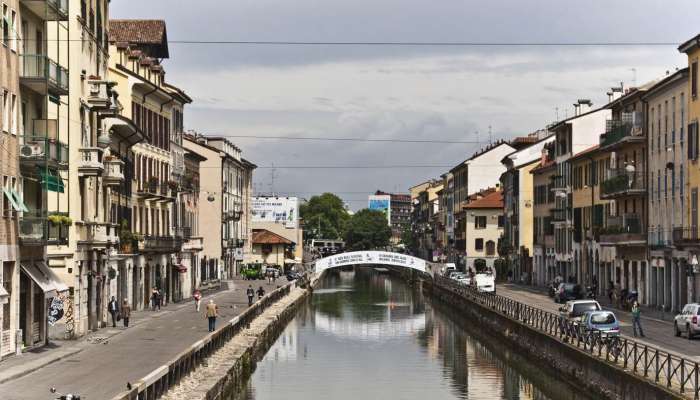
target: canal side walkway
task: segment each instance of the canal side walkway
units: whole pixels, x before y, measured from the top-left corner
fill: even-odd
[[[600,301],[604,308],[614,311],[620,321],[622,334],[637,341],[696,361],[700,361],[700,339],[689,340],[685,337],[675,337],[673,333],[673,323],[659,318],[653,313],[648,317],[642,309],[642,325],[646,337],[633,337],[632,318],[629,312],[610,307],[606,298]],[[499,284],[497,288],[497,294],[556,314],[561,305],[556,303],[547,295],[546,291],[531,287],[512,284]]]
[[[255,289],[262,285],[267,292],[287,284],[286,280],[279,280],[271,286],[262,281],[251,281],[235,280],[233,289],[207,295],[203,298],[200,313],[195,313],[193,301],[180,304],[172,304],[159,311],[133,312],[129,328],[125,329],[119,323],[117,328],[105,328],[77,341],[58,341],[43,352],[29,353],[0,362],[0,397],[4,400],[31,400],[50,397],[48,389],[55,386],[58,392],[79,394],[87,399],[108,399],[126,389],[127,383],[137,381],[208,334],[207,321],[204,315],[205,305],[212,297],[219,307],[222,323],[236,316],[247,308],[246,289],[250,283]]]

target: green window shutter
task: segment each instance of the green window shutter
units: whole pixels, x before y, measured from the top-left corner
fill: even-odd
[[[11,190],[11,194],[12,194],[16,202],[19,207],[19,211],[23,212],[27,212],[29,211],[20,194],[13,190]]]
[[[12,190],[10,189],[3,188],[3,192],[4,194],[8,199],[11,204],[13,209],[18,212],[21,212],[22,210],[19,205],[16,201],[12,193]]]

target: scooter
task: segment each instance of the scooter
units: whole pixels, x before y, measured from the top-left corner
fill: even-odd
[[[588,286],[586,288],[586,298],[595,300],[597,297],[597,290],[592,287]]]
[[[50,393],[54,394],[58,394],[56,395],[60,396],[55,399],[57,400],[81,400],[81,399],[80,395],[72,394],[62,394],[58,392],[57,392],[56,388],[53,387],[49,389]]]

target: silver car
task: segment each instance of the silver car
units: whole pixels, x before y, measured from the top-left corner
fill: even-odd
[[[686,304],[680,314],[676,315],[674,319],[674,332],[675,336],[681,336],[682,331],[686,333],[688,340],[692,339],[694,335],[700,333],[700,304],[696,303],[689,303],[691,304]]]

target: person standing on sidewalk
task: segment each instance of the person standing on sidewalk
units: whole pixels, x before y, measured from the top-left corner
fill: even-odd
[[[130,307],[127,299],[124,299],[121,308],[121,314],[123,321],[123,327],[128,328],[130,316],[131,309]]]
[[[248,304],[250,307],[253,303],[255,292],[251,285],[249,285],[249,286],[246,291],[246,292],[248,299]]]
[[[207,317],[208,321],[208,331],[211,332],[215,331],[216,327],[216,319],[218,316],[218,306],[214,303],[213,299],[210,299],[208,304],[207,304],[205,316]]]
[[[636,338],[637,336],[637,330],[639,330],[639,335],[644,338],[645,336],[642,329],[641,320],[641,310],[637,301],[634,301],[631,311],[633,322],[633,333]]]
[[[152,289],[151,299],[152,307],[152,311],[154,311],[156,310],[157,302],[157,290],[154,286]]]
[[[201,293],[199,290],[195,290],[193,297],[195,304],[195,308],[196,312],[199,312],[200,310],[201,297]]]
[[[113,324],[113,327],[116,327],[116,324],[117,314],[119,310],[118,304],[114,296],[112,296],[110,301],[108,304],[108,310],[111,316]]]
[[[265,291],[261,285],[257,291],[258,299],[258,300],[262,299],[265,294]]]

